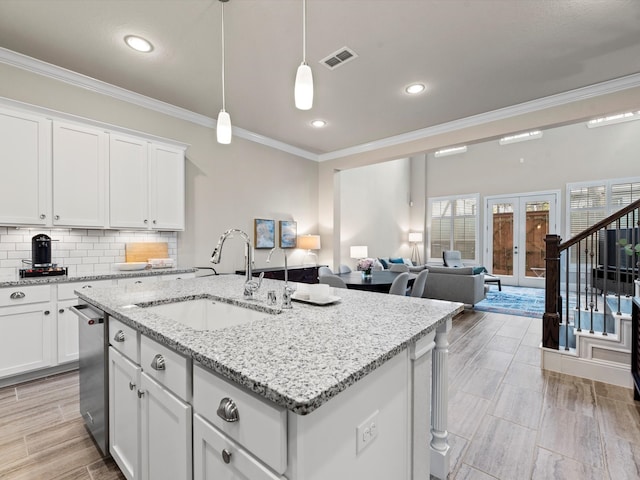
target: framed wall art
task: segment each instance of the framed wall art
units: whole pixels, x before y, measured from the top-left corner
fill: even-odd
[[[254,219],[254,236],[255,248],[261,249],[262,248],[273,248],[275,245],[275,221],[267,219]]]
[[[280,233],[279,246],[284,249],[289,248],[296,248],[297,234],[297,222],[293,221],[279,221],[279,229]]]

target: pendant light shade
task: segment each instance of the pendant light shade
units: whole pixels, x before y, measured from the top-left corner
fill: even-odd
[[[218,116],[216,126],[217,142],[221,144],[231,144],[232,130],[230,117],[229,113],[225,110],[226,105],[225,102],[225,46],[224,23],[224,4],[229,0],[219,0],[222,4],[221,9],[221,36],[222,40],[221,42],[222,56],[221,54],[222,62],[222,108]]]
[[[308,110],[312,108],[314,91],[313,90],[313,78],[311,68],[306,63],[302,63],[297,70],[294,93],[295,97],[295,104],[298,109],[303,110]]]
[[[229,113],[222,109],[219,114],[217,120],[216,128],[217,138],[217,142],[221,144],[230,144],[231,142],[232,133],[231,122]]]
[[[303,60],[297,71],[294,91],[295,107],[301,110],[307,110],[312,109],[314,92],[313,85],[313,78],[311,69],[306,62],[306,0],[303,0]]]

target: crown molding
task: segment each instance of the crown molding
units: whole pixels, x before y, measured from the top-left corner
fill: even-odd
[[[233,135],[247,140],[289,153],[306,159],[319,162],[337,159],[448,133],[463,129],[501,120],[603,95],[640,86],[640,73],[638,73],[511,106],[496,110],[378,140],[322,154],[318,154],[238,127],[232,127]],[[216,125],[215,119],[107,83],[19,53],[0,47],[0,62],[72,85],[89,90],[154,111],[208,128],[214,129]]]
[[[327,161],[367,152],[452,132],[492,122],[506,119],[570,103],[584,100],[640,86],[640,73],[639,73],[553,95],[492,111],[437,125],[378,140],[371,142],[319,155],[318,162]]]
[[[136,93],[64,68],[0,47],[0,62],[15,67],[56,80],[101,94],[154,111],[208,128],[215,129],[216,120],[210,117],[196,113],[186,109],[169,104],[147,96]],[[232,127],[233,135],[257,143],[314,161],[318,161],[318,155],[305,150],[238,127]]]

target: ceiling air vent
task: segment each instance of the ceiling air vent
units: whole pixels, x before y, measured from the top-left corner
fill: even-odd
[[[344,47],[334,52],[320,61],[324,65],[331,70],[351,60],[355,59],[358,55],[352,50],[347,47]]]

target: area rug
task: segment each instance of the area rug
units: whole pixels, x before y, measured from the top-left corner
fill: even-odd
[[[475,309],[479,311],[483,311],[530,317],[542,317],[545,307],[545,290],[541,288],[518,287],[502,285],[502,292],[496,286],[491,287],[485,299],[475,305]]]

